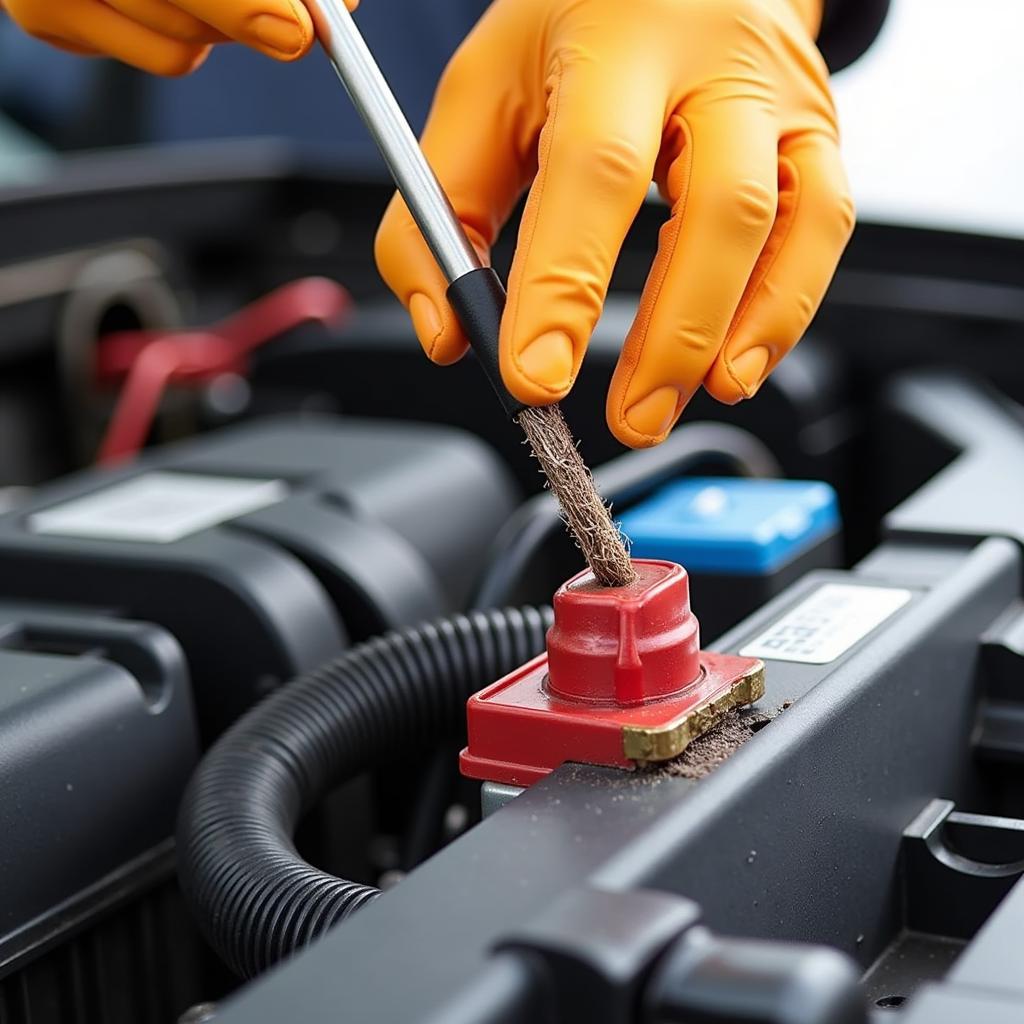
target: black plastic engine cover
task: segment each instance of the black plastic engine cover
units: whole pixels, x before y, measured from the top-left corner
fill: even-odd
[[[193,681],[202,734],[208,740],[275,685],[336,655],[349,640],[435,616],[462,603],[484,550],[516,502],[514,489],[496,457],[484,444],[461,432],[439,427],[323,418],[259,421],[162,450],[124,469],[89,471],[39,490],[28,504],[0,518],[0,594],[19,599],[58,601],[103,608],[165,626],[183,645]]]
[[[152,854],[171,834],[178,798],[197,759],[198,747],[187,669],[180,645],[161,627],[64,608],[0,603],[0,876],[7,880],[0,903],[0,968],[4,968],[93,910],[91,891],[108,887],[109,876]]]

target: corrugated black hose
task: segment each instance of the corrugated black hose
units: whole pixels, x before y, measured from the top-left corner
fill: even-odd
[[[186,790],[178,820],[179,874],[184,891],[208,940],[234,971],[249,978],[298,950],[378,896],[378,889],[338,878],[307,864],[297,851],[292,837],[303,815],[334,787],[397,754],[432,745],[463,728],[466,698],[542,651],[551,616],[550,608],[525,607],[459,615],[373,639],[286,685],[240,719],[206,754]]]

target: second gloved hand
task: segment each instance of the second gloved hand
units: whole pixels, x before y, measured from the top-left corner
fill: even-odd
[[[181,76],[201,65],[213,43],[236,40],[278,60],[294,60],[306,54],[314,39],[313,21],[302,0],[0,0],[0,4],[25,31],[54,45],[79,54],[111,57],[155,74]],[[344,0],[351,10],[359,0]]]
[[[801,336],[817,309],[852,230],[854,215],[838,151],[836,122],[826,67],[813,41],[821,14],[820,0],[495,0],[444,72],[422,144],[470,237],[484,257],[517,199],[532,180],[509,282],[509,298],[500,337],[502,375],[509,390],[527,404],[550,404],[569,392],[598,319],[620,247],[653,179],[671,206],[636,319],[629,333],[608,394],[607,419],[613,433],[631,447],[662,441],[700,385],[725,403],[749,397]],[[376,255],[383,276],[411,313],[418,337],[432,360],[448,364],[463,355],[467,343],[446,301],[444,280],[399,197],[395,197],[379,230]]]

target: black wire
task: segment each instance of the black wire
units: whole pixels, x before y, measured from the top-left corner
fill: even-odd
[[[209,941],[235,971],[249,977],[299,949],[379,896],[377,888],[338,878],[307,863],[295,849],[294,831],[302,816],[336,785],[390,759],[395,754],[430,748],[463,724],[466,699],[482,686],[507,673],[543,650],[552,610],[526,607],[459,615],[371,640],[286,685],[235,723],[210,749],[191,780],[178,817],[179,873],[183,889]]]

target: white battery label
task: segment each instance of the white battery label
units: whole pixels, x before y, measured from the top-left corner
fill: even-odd
[[[811,664],[825,664],[835,660],[910,601],[913,592],[904,589],[831,583],[822,586],[785,614],[771,626],[739,651],[742,656],[773,659]]]
[[[173,472],[150,472],[94,493],[31,515],[28,521],[29,529],[40,534],[155,543],[170,543],[207,528],[279,502],[287,496],[288,488],[283,481],[213,476]]]

